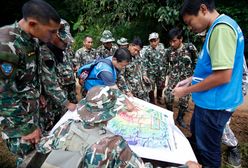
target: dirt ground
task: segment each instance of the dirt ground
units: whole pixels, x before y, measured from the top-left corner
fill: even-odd
[[[231,127],[237,138],[239,142],[242,155],[242,167],[244,168],[248,168],[248,117],[248,96],[246,96],[243,105],[238,108],[232,116]],[[0,138],[0,167],[3,168],[8,168],[15,167],[14,160],[14,156],[8,152],[8,151],[6,147],[2,142]],[[186,129],[179,127],[183,133],[187,136],[190,136],[189,126],[192,115],[194,104],[190,101],[189,111],[185,116],[184,118],[186,122],[187,126],[187,128]],[[222,168],[226,168],[230,167],[226,164],[226,153],[225,149],[227,147],[223,146],[223,164]],[[175,109],[174,117],[178,116],[177,115],[177,109]],[[81,88],[77,88],[77,93],[79,93]]]

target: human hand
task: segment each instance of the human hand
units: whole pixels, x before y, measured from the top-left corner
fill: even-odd
[[[143,76],[143,81],[144,79],[145,83],[151,83],[150,79],[146,76]]]
[[[38,128],[31,133],[27,135],[23,136],[22,137],[21,139],[30,143],[35,144],[33,143],[37,144],[40,140],[41,136],[41,130]]]
[[[172,94],[177,97],[180,98],[185,96],[190,93],[187,93],[187,87],[176,87],[172,90]]]
[[[202,168],[202,165],[201,165],[196,162],[192,161],[188,161],[187,163],[186,161],[186,165],[189,167],[187,168]]]
[[[127,91],[125,94],[129,97],[133,97],[133,95],[131,91]]]
[[[178,82],[175,88],[180,87],[186,87],[190,86],[190,85],[192,81],[192,77],[191,77],[189,78],[188,78],[182,81]]]
[[[42,94],[39,99],[40,106],[41,108],[45,108],[47,104],[47,103],[44,96]]]
[[[125,100],[125,104],[128,112],[133,112],[138,110],[137,106],[135,106],[127,97]]]
[[[79,79],[78,81],[81,86],[84,84],[84,80],[80,78]]]
[[[66,106],[69,111],[74,111],[76,109],[77,105],[73,103],[71,103],[69,102]]]

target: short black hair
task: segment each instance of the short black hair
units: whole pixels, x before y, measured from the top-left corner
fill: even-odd
[[[183,36],[182,30],[178,28],[174,28],[172,29],[168,32],[169,41],[170,40],[171,40],[175,38],[176,37],[178,38],[176,39],[181,39]]]
[[[23,17],[26,21],[29,17],[35,19],[41,23],[44,24],[48,24],[51,20],[55,22],[56,23],[60,23],[60,17],[56,11],[51,5],[46,2],[42,0],[30,0],[23,5],[22,10]]]
[[[212,12],[215,8],[215,1],[213,0],[184,0],[183,4],[180,11],[180,15],[183,16],[187,14],[189,15],[193,15],[197,16],[200,8],[201,4],[205,4],[210,12]]]
[[[140,46],[141,49],[143,46],[141,39],[138,37],[134,37],[133,41],[131,43],[132,45],[136,45]]]
[[[85,38],[89,38],[93,39],[93,37],[89,35],[85,35],[84,37],[84,41],[87,39]]]
[[[131,56],[132,58],[130,51],[126,48],[120,48],[116,50],[113,56],[114,57],[116,58],[117,62],[120,62],[125,61],[130,62],[131,60]]]

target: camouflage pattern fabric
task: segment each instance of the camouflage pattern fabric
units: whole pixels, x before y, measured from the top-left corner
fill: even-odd
[[[41,64],[40,69],[41,67],[41,72],[40,76],[42,85],[42,94],[45,99],[46,103],[45,107],[40,109],[40,126],[42,129],[43,133],[46,133],[43,131],[48,131],[52,129],[52,128],[55,124],[56,120],[56,118],[60,118],[66,111],[65,105],[69,102],[68,101],[65,91],[61,89],[61,87],[58,82],[58,78],[56,68],[56,61],[54,55],[50,50],[45,44],[41,46],[40,57],[41,61],[40,62]]]
[[[22,138],[8,138],[10,139],[5,139],[4,141],[6,144],[9,150],[13,153],[18,156],[16,162],[17,167],[23,163],[28,155],[28,154],[32,154],[30,153],[35,150],[35,146],[34,145],[29,143],[22,140],[20,139]]]
[[[186,49],[189,51],[190,55],[189,55],[192,61],[192,68],[194,71],[195,67],[195,64],[196,66],[198,56],[198,52],[195,46],[191,43],[184,43]]]
[[[36,146],[38,151],[38,152],[47,153],[53,150],[58,150],[60,149],[70,151],[79,151],[83,154],[84,158],[82,161],[82,165],[85,167],[110,167],[108,168],[117,167],[126,167],[130,168],[143,167],[153,167],[149,164],[144,165],[143,161],[134,153],[133,153],[125,140],[120,136],[114,135],[106,130],[104,131],[99,131],[105,128],[89,128],[85,125],[88,128],[84,128],[84,121],[78,121],[70,120],[65,123],[56,129],[53,135],[42,138],[40,143]],[[75,143],[69,142],[74,138],[70,132],[79,132],[77,131],[70,131],[76,123],[80,128],[82,134],[80,138],[73,142]]]
[[[68,22],[66,20],[62,19],[61,18],[60,27],[57,34],[60,39],[69,46],[71,46],[71,45],[74,41],[74,40],[70,32],[70,26]]]
[[[127,143],[121,136],[114,135],[108,131],[103,127],[107,121],[113,118],[117,113],[121,111],[124,105],[125,96],[118,90],[107,87],[94,87],[87,92],[86,98],[80,101],[78,108],[78,112],[80,116],[81,120],[78,121],[74,120],[69,120],[63,124],[58,127],[51,136],[46,137],[42,138],[41,142],[37,147],[39,152],[47,153],[53,149],[65,149],[73,151],[80,151],[84,153],[83,166],[88,167],[145,167],[144,163],[137,155],[132,152]],[[71,135],[71,131],[76,133],[81,132],[79,140],[75,141],[79,146],[75,147],[75,143],[67,142],[75,138]],[[151,167],[149,164],[147,167]]]
[[[96,57],[97,59],[102,58],[106,58],[110,56],[113,56],[115,52],[118,48],[118,47],[117,45],[112,43],[112,48],[110,49],[105,48],[104,45],[99,46],[96,50]]]
[[[71,50],[67,50],[69,49],[67,47],[65,51],[63,51],[63,63],[59,62],[58,62],[56,66],[58,79],[60,85],[63,91],[64,90],[66,92],[68,100],[72,103],[77,103],[76,94],[76,82],[73,69],[73,65],[71,59],[69,58],[73,56],[70,56],[73,54]]]
[[[123,71],[122,70],[117,81],[117,84],[120,89],[126,91],[131,91],[132,95],[136,97],[146,101],[149,102],[149,93],[151,89],[151,85],[150,84],[146,84],[143,79],[143,76],[147,76],[147,74],[144,68],[143,63],[143,59],[139,56],[141,55],[137,55],[133,57],[132,56],[132,61],[127,65]]]
[[[125,108],[124,103],[126,99],[126,97],[120,90],[116,89],[111,89],[110,87],[106,86],[105,87],[101,86],[98,86],[91,88],[88,92],[85,98],[78,103],[78,112],[80,116],[84,121],[86,123],[89,125],[92,125],[100,123],[105,122],[113,118],[121,109]]]
[[[244,57],[243,71],[242,86],[242,92],[244,96],[246,96],[248,88],[248,70],[247,65]]]
[[[151,80],[152,90],[155,90],[156,85],[158,89],[160,89],[162,82],[165,81],[166,67],[166,49],[165,49],[163,44],[162,43],[158,43],[160,44],[154,49],[150,46],[147,47],[144,53],[144,66],[148,76],[147,77]]]
[[[77,65],[75,66],[80,67],[91,62],[96,59],[96,50],[92,48],[93,49],[89,50],[84,47],[83,47],[79,49],[78,49],[75,54],[75,56],[73,60],[74,65]]]
[[[226,125],[223,132],[222,139],[222,143],[228,146],[229,147],[234,147],[238,145],[238,141],[230,127],[231,117],[226,124]]]
[[[11,152],[19,154],[20,159],[32,149],[31,147],[27,147],[18,143],[18,139],[24,135],[32,133],[38,127],[39,109],[40,83],[38,77],[38,70],[37,63],[39,54],[38,51],[38,42],[22,30],[18,25],[18,23],[14,23],[13,25],[5,26],[0,29],[0,77],[0,113],[1,121],[2,137],[7,144]]]
[[[143,162],[136,154],[132,152],[126,141],[120,136],[116,135],[116,136],[105,138],[94,144],[86,151],[85,156],[84,162],[84,166],[89,167],[111,167],[109,168],[116,167],[124,167],[128,168],[145,167],[144,163]]]
[[[172,106],[174,101],[174,95],[172,95],[172,91],[178,82],[183,80],[191,76],[192,76],[193,71],[192,66],[192,61],[190,55],[191,54],[186,47],[185,44],[181,44],[183,45],[179,48],[175,50],[171,48],[168,49],[167,52],[166,56],[167,60],[167,67],[168,82],[167,87],[165,91],[166,106]],[[188,102],[190,97],[189,95],[183,97],[179,99],[179,108],[183,110],[184,111],[186,111],[188,107]]]

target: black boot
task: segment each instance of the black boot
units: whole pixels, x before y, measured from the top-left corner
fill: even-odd
[[[228,147],[228,162],[231,166],[236,168],[241,167],[241,159],[239,150],[238,146],[234,146],[236,147]]]
[[[177,122],[179,126],[184,127],[182,128],[186,128],[187,127],[184,121],[183,122],[183,118],[185,114],[185,110],[179,109],[178,115],[176,119]]]

